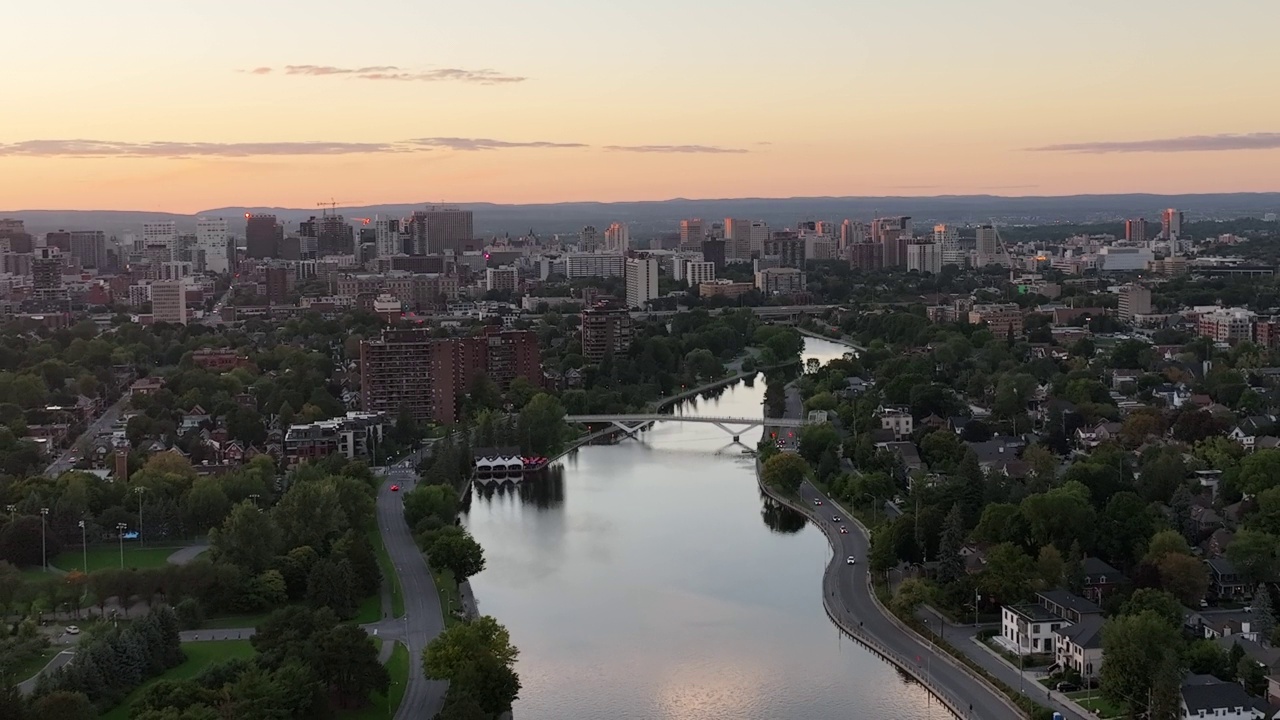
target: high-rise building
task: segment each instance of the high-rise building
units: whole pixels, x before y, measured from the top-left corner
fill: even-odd
[[[79,263],[83,267],[88,268],[105,269],[107,260],[106,239],[104,231],[71,231],[70,236],[70,253]]]
[[[1151,293],[1149,288],[1135,284],[1129,284],[1122,287],[1119,292],[1118,310],[1120,318],[1128,322],[1132,322],[1135,316],[1150,314],[1152,310]]]
[[[387,330],[378,338],[362,341],[360,350],[362,403],[366,411],[387,413],[394,416],[404,410],[417,420],[452,424],[457,420],[458,398],[468,392],[478,376],[488,376],[504,391],[516,377],[522,377],[536,386],[541,386],[542,376],[536,335],[529,331],[504,331],[493,327],[486,335],[463,338],[433,338],[429,329]]]
[[[1148,222],[1143,218],[1125,220],[1125,240],[1129,242],[1138,243],[1146,243],[1149,237],[1148,232]]]
[[[186,280],[163,280],[151,283],[152,316],[155,322],[186,325],[188,321],[188,316],[186,302]]]
[[[581,341],[583,357],[590,363],[598,363],[608,355],[621,354],[629,351],[634,335],[632,319],[627,309],[602,303],[584,310],[581,315]]]
[[[231,266],[231,246],[226,219],[210,218],[199,218],[196,223],[196,265],[203,272],[222,274],[229,273]]]
[[[25,231],[23,219],[0,219],[0,240],[8,241],[10,252],[21,254],[31,253],[33,246],[33,237]]]
[[[867,271],[877,270],[883,267],[883,247],[880,243],[872,242],[860,242],[849,245],[846,250],[847,257],[851,268]]]
[[[727,241],[723,239],[709,239],[703,241],[701,245],[701,249],[704,260],[712,263],[716,269],[723,269],[726,261],[726,247]]]
[[[793,295],[804,291],[806,287],[806,274],[798,268],[788,267],[781,267],[777,268],[768,268],[757,271],[755,275],[757,289],[765,295]]]
[[[175,258],[178,235],[175,222],[168,221],[164,222],[143,223],[142,248],[163,246],[168,249],[169,257],[165,260],[171,260]]]
[[[942,264],[947,265],[952,264],[964,267],[967,263],[967,253],[960,247],[958,230],[954,225],[939,224],[934,226],[933,235],[933,240],[940,248]]]
[[[45,301],[59,301],[67,299],[67,291],[63,284],[63,272],[65,261],[59,248],[46,246],[35,248],[31,259],[32,289],[32,295],[34,299]]]
[[[842,255],[847,256],[848,250],[851,245],[866,242],[867,236],[867,230],[865,224],[859,221],[847,219],[842,222],[840,227],[839,244],[839,249]]]
[[[564,256],[566,278],[570,279],[588,277],[619,277],[625,275],[625,256],[621,254],[601,253],[570,253]]]
[[[658,262],[656,258],[648,257],[626,259],[625,275],[627,300],[628,307],[644,309],[649,301],[658,297]]]
[[[936,243],[928,241],[910,243],[907,247],[907,270],[923,273],[931,273],[936,274],[940,273],[943,264],[941,246]]]
[[[375,244],[375,252],[378,257],[387,257],[403,253],[400,230],[400,220],[392,218],[376,218],[374,222]]]
[[[290,264],[276,264],[265,268],[264,273],[267,298],[269,302],[276,304],[285,304],[290,300],[290,295],[296,287],[297,275],[295,268]]]
[[[283,237],[283,228],[277,222],[276,216],[263,214],[246,214],[246,254],[248,258],[256,259],[275,258],[280,257],[280,244]]]
[[[589,225],[583,227],[579,234],[579,247],[582,252],[595,252],[599,251],[601,242],[601,237],[595,226]]]
[[[507,292],[515,293],[519,284],[518,270],[514,267],[509,265],[495,268],[486,268],[486,290],[490,292]]]
[[[751,248],[750,244],[751,234],[751,222],[746,220],[727,217],[724,221],[726,248],[726,255],[737,261],[745,261],[751,259]]]
[[[984,267],[990,265],[1008,265],[1008,261],[1000,245],[997,229],[992,225],[980,225],[976,231],[976,263],[978,267]]]
[[[763,221],[752,221],[750,225],[749,238],[751,257],[761,257],[764,253],[764,245],[769,239],[771,235],[770,229],[767,223]]]
[[[882,245],[883,267],[901,267],[906,265],[906,247],[912,235],[912,219],[908,216],[876,218],[872,221],[870,234],[872,241]]]
[[[703,221],[700,219],[689,219],[680,221],[680,245],[682,249],[698,249],[705,238],[706,234]]]
[[[686,261],[684,272],[684,276],[690,288],[695,288],[700,284],[706,282],[713,282],[716,278],[716,267],[714,263],[709,261]]]
[[[426,210],[414,212],[408,222],[408,232],[411,255],[438,255],[450,251],[456,254],[461,254],[465,251],[479,249],[474,241],[473,224],[473,212],[454,207],[430,206]]]
[[[806,249],[806,241],[793,231],[777,231],[772,233],[769,239],[764,245],[762,257],[777,257],[780,265],[804,269],[807,260]]]
[[[318,218],[312,218],[316,221],[315,236],[317,240],[317,255],[321,257],[332,255],[355,255],[354,233],[353,228],[345,220],[344,215],[326,214]]]
[[[625,253],[630,246],[629,228],[627,224],[619,222],[614,222],[605,230],[605,238],[604,251],[611,253]]]
[[[63,229],[55,232],[50,232],[45,234],[44,243],[45,247],[55,247],[65,254],[70,254],[70,240],[71,234]]]
[[[1182,235],[1182,227],[1184,217],[1182,211],[1171,208],[1162,211],[1161,232],[1161,238],[1165,240],[1178,240]]]

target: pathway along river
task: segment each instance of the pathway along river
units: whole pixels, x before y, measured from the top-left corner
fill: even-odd
[[[565,459],[563,469],[523,488],[475,493],[465,523],[486,550],[487,569],[471,580],[481,611],[504,622],[520,652],[517,668],[523,687],[513,713],[518,720],[950,720],[953,716],[899,671],[842,634],[829,621],[821,605],[821,577],[831,552],[824,536],[797,514],[774,505],[759,493],[751,460],[714,425],[667,423],[617,445],[586,447]],[[761,377],[752,385],[740,384],[675,411],[726,416],[760,416],[764,385]],[[809,338],[804,355],[824,361],[843,355],[845,347]],[[742,439],[754,447],[760,430]]]

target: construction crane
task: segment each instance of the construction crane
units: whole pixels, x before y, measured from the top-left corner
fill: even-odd
[[[326,215],[332,214],[336,214],[336,208],[339,204],[348,205],[354,204],[354,201],[337,201],[332,199],[330,201],[317,203],[317,207],[324,208],[328,209],[321,212]]]

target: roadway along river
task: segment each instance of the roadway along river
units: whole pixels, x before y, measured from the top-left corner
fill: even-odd
[[[476,493],[465,522],[485,548],[488,568],[471,581],[482,613],[494,615],[508,627],[521,655],[517,667],[524,687],[513,711],[517,720],[915,720],[953,717],[920,687],[837,630],[824,614],[820,596],[823,571],[831,552],[822,534],[798,515],[765,501],[757,488],[752,462],[722,431],[711,425],[666,423],[620,445],[588,447],[565,460],[563,471],[521,489]],[[760,416],[764,386],[760,378],[752,388],[740,384],[712,398],[676,410],[724,416]],[[833,343],[809,339],[805,354],[825,361],[846,351]],[[754,446],[760,430],[743,439]]]

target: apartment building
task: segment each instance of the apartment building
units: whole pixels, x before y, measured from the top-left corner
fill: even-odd
[[[581,318],[581,341],[583,356],[589,363],[598,363],[608,355],[625,353],[630,348],[634,333],[632,319],[627,309],[602,303],[583,311]]]
[[[290,468],[307,461],[322,459],[339,453],[348,460],[371,457],[378,443],[382,441],[385,431],[392,421],[386,413],[360,412],[348,412],[345,416],[306,424],[291,425],[285,433],[284,444],[285,459]]]
[[[1021,335],[1023,331],[1023,312],[1020,306],[1015,303],[993,303],[989,304],[975,304],[968,312],[968,322],[975,325],[985,323],[990,331],[998,338]]]

